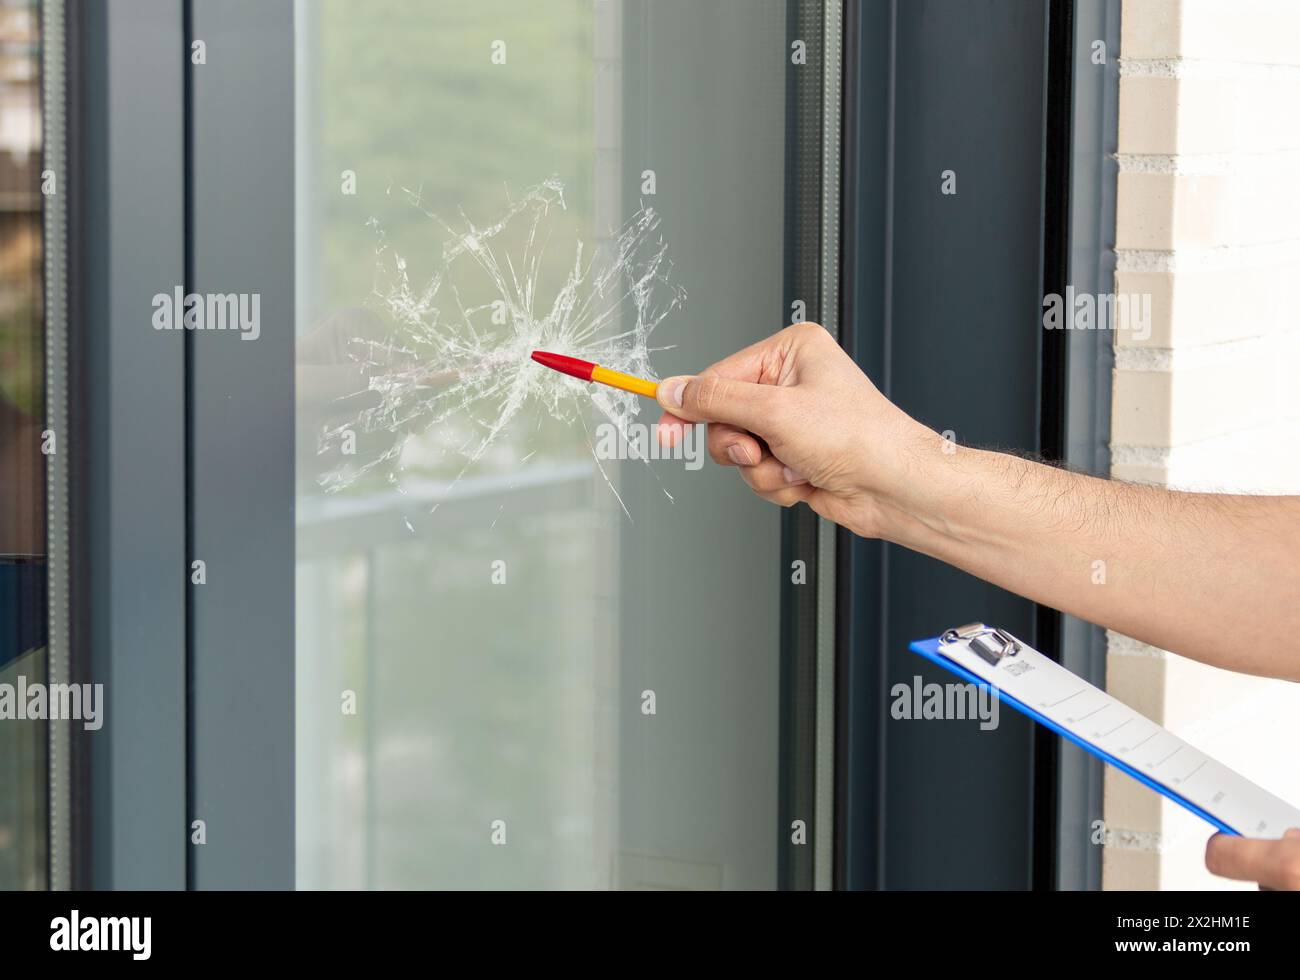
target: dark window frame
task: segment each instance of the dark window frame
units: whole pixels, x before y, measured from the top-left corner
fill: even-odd
[[[947,868],[930,867],[917,848],[898,846],[888,816],[890,786],[943,778],[952,764],[937,743],[926,752],[935,768],[902,776],[917,756],[901,754],[887,712],[892,662],[897,662],[899,640],[889,623],[899,610],[896,548],[842,533],[839,557],[839,724],[836,885],[840,888],[930,887],[981,882],[980,862],[1017,863],[1019,888],[1099,888],[1101,849],[1090,843],[1090,824],[1101,815],[1101,766],[1042,730],[1028,731],[1020,762],[996,750],[981,758],[988,766],[1026,768],[1006,775],[1030,785],[1028,814],[1011,807],[1002,816],[1007,827],[1021,826],[1024,839],[999,858],[985,853]],[[898,267],[895,257],[899,120],[920,110],[899,80],[912,64],[928,64],[936,82],[955,88],[967,83],[926,36],[911,32],[900,55],[900,17],[906,13],[897,0],[865,0],[847,6],[845,88],[844,311],[845,347],[886,394],[896,397],[898,381],[916,392],[917,363],[899,362],[894,345],[895,292],[915,287],[918,269]],[[1063,290],[1065,281],[1097,293],[1113,289],[1113,208],[1119,5],[1117,0],[1051,0],[1044,8],[1041,44],[1042,124],[1019,131],[1025,155],[1041,150],[1039,276],[1043,293]],[[1110,337],[1088,332],[1038,332],[1038,347],[1028,349],[1022,337],[993,337],[983,361],[986,370],[1016,357],[1035,380],[1034,444],[1020,447],[1104,476],[1107,469]],[[1094,626],[1011,596],[1039,649],[1096,683],[1104,677],[1104,633]],[[974,580],[910,561],[906,585],[983,609]],[[1002,48],[1003,56],[1032,56],[1036,42],[1032,34]],[[956,836],[969,831],[968,814],[954,812],[939,821]],[[1093,38],[1107,43],[1107,66],[1095,67],[1087,59]],[[962,326],[955,320],[920,326],[944,339]],[[963,390],[975,390],[977,372],[952,380]],[[1016,305],[1016,314],[1030,324],[1040,312]],[[923,0],[905,10],[909,14],[936,5]],[[959,280],[963,270],[949,267],[944,273]],[[949,16],[979,16],[950,9]]]

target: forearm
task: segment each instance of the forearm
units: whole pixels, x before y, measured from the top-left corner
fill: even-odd
[[[1230,670],[1300,680],[1300,498],[1182,493],[1091,478],[1005,454],[953,446],[951,452],[919,450],[911,478],[882,505],[881,522],[887,539],[935,557],[1024,596],[1143,641]]]

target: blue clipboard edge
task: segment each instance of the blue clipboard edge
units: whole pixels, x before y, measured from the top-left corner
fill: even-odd
[[[1239,832],[1168,787],[1155,781],[1126,763],[1065,729],[1017,699],[974,674],[939,651],[940,638],[913,641],[909,646],[911,650],[969,682],[984,688],[992,688],[1001,700],[1040,724],[1190,811],[1224,833],[1235,836],[1242,836]]]

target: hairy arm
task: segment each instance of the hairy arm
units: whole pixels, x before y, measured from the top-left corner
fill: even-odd
[[[954,565],[1016,593],[1151,644],[1226,669],[1300,681],[1300,497],[1188,493],[1094,478],[1002,453],[938,443],[928,448],[923,434],[910,452],[914,477],[880,503],[880,536]]]

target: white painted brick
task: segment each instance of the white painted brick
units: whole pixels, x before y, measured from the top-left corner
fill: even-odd
[[[1112,377],[1112,415],[1111,426],[1113,443],[1142,446],[1169,446],[1173,440],[1172,395],[1172,375],[1167,372],[1141,372],[1116,370]]]
[[[1280,366],[1270,360],[1268,344],[1245,342],[1256,349],[1234,352],[1218,360],[1205,360],[1196,366],[1168,371],[1115,370],[1113,377],[1112,408],[1112,442],[1140,446],[1173,446],[1203,440],[1245,428],[1254,428],[1274,422],[1284,401],[1279,383]]]
[[[1182,0],[1181,29],[1178,54],[1184,57],[1273,64],[1300,65],[1300,5],[1291,0]]]
[[[1261,73],[1216,77],[1207,74],[1176,77],[1129,75],[1122,77],[1119,108],[1118,151],[1122,154],[1194,154],[1261,153],[1300,148],[1300,101],[1300,68],[1280,78]]]
[[[1116,347],[1170,348],[1185,335],[1186,331],[1197,324],[1189,319],[1188,327],[1184,328],[1176,303],[1179,297],[1175,290],[1175,274],[1171,272],[1117,272],[1115,278],[1115,293],[1129,297],[1130,305],[1143,302],[1143,297],[1148,297],[1150,312],[1147,336],[1143,337],[1140,330],[1117,330],[1114,335]],[[1180,332],[1176,332],[1176,324]]]
[[[1108,779],[1105,785],[1108,807],[1111,796],[1128,795],[1128,783],[1146,796],[1156,814],[1149,821],[1156,831],[1141,831],[1108,822],[1108,841],[1103,857],[1103,889],[1165,889],[1187,887],[1179,882],[1200,881],[1201,887],[1220,888],[1229,886],[1212,879],[1204,869],[1204,851],[1206,842],[1215,831],[1212,827],[1183,808],[1117,772],[1114,781]]]
[[[1177,57],[1181,54],[1182,40],[1182,0],[1124,0],[1121,13],[1121,52],[1124,57],[1145,58],[1168,58]]]
[[[1164,683],[1164,717],[1161,722],[1173,732],[1208,751],[1208,746],[1199,744],[1195,727],[1205,724],[1213,715],[1229,712],[1273,690],[1276,681],[1223,670],[1172,654],[1165,660]]]
[[[1111,653],[1107,659],[1107,691],[1133,709],[1158,722],[1163,720],[1165,712],[1165,674],[1167,658],[1162,656],[1128,655],[1118,655]]]
[[[1300,419],[1300,330],[1276,334],[1277,353],[1276,367],[1281,376],[1277,384],[1279,395],[1277,410],[1279,420]],[[1290,488],[1295,492],[1300,493],[1300,482]],[[1293,454],[1300,459],[1300,452],[1293,450]]]
[[[1160,803],[1161,796],[1119,770],[1108,766],[1104,772],[1103,784],[1104,804],[1104,821],[1107,828],[1114,830],[1136,831],[1142,834],[1160,835],[1162,825],[1162,807]]]
[[[1181,79],[1162,77],[1124,77],[1120,86],[1118,128],[1118,152],[1133,154],[1177,153],[1181,148],[1179,126],[1179,100],[1182,90]],[[1183,152],[1224,152],[1226,139],[1221,133],[1211,132],[1208,139],[1192,142]]]
[[[1117,181],[1116,247],[1123,249],[1172,249],[1174,242],[1174,188],[1172,178],[1158,175],[1120,173]]]
[[[1124,0],[1122,11],[1121,52],[1125,57],[1211,59],[1272,64],[1300,64],[1300,6],[1292,0]]]
[[[1160,880],[1160,854],[1122,851],[1108,848],[1103,854],[1102,889],[1110,891],[1146,891],[1158,889]]]
[[[1300,175],[1300,156],[1279,154],[1261,158],[1270,161],[1265,165],[1245,168],[1229,177],[1217,192],[1222,196],[1214,203],[1221,209],[1226,208],[1231,216],[1216,239],[1216,244],[1245,244],[1281,241],[1294,238],[1300,233],[1300,195],[1297,191],[1297,179]]]
[[[1117,655],[1112,652],[1107,659],[1107,691],[1135,710],[1159,722],[1164,714],[1164,681],[1165,659],[1159,656]],[[1107,827],[1158,835],[1162,830],[1160,796],[1120,771],[1107,767],[1104,774],[1104,819]],[[1140,644],[1130,641],[1126,648],[1144,649]]]
[[[1121,173],[1117,181],[1118,206],[1116,228],[1117,247],[1149,249],[1198,248],[1235,241],[1238,214],[1232,210],[1226,187],[1226,178],[1214,176],[1179,177],[1171,174]]]
[[[1164,482],[1179,489],[1210,492],[1253,493],[1300,493],[1300,419],[1280,419],[1275,422],[1255,429],[1232,432],[1218,438],[1169,449]]]
[[[1117,247],[1124,249],[1198,249],[1277,242],[1293,239],[1300,228],[1300,194],[1293,189],[1296,175],[1271,165],[1236,174],[1204,175],[1120,172],[1117,183]]]
[[[1165,486],[1169,484],[1169,471],[1167,466],[1154,464],[1132,463],[1113,464],[1111,474],[1114,479],[1135,483]]]
[[[1193,346],[1280,333],[1300,328],[1300,310],[1288,284],[1300,281],[1300,264],[1190,270],[1183,272],[1116,272],[1116,293],[1151,296],[1150,334],[1144,341],[1134,331],[1116,331],[1116,347],[1171,348]]]

